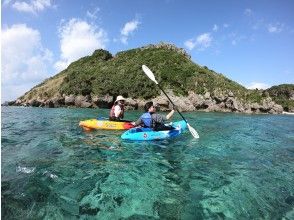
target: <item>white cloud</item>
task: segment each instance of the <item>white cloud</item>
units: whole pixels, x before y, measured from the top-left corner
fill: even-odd
[[[3,2],[3,6],[9,5],[9,3],[13,0],[4,0]]]
[[[23,12],[34,13],[34,10],[28,3],[24,2],[15,2],[12,6],[13,8],[19,11]]]
[[[190,50],[194,49],[195,47],[199,50],[203,50],[211,46],[211,43],[213,39],[210,33],[204,33],[196,37],[196,39],[190,39],[185,42],[184,45]]]
[[[195,49],[193,48],[196,46],[196,42],[192,39],[187,40],[184,44],[189,50]]]
[[[264,83],[256,82],[252,82],[247,86],[245,86],[249,89],[266,89],[270,87],[270,85]]]
[[[228,28],[229,26],[229,24],[225,23],[223,25],[224,28]]]
[[[84,56],[92,54],[95,50],[100,48],[104,49],[108,40],[107,37],[107,33],[101,28],[99,28],[84,21],[76,19],[71,19],[70,21],[61,25],[59,29],[60,43],[61,55],[60,60],[55,63],[55,67],[58,72],[64,69],[72,62]]]
[[[227,36],[229,40],[230,40],[232,45],[234,46],[241,42],[241,41],[248,40],[248,37],[244,35],[239,35],[239,34],[235,32],[232,32],[227,35]]]
[[[211,33],[205,33],[203,34],[198,36],[197,38],[197,42],[201,47],[205,47],[206,48],[210,46],[212,39],[211,35],[209,34]]]
[[[288,31],[289,29],[286,24],[278,22],[273,22],[267,21],[263,18],[259,18],[254,15],[252,10],[247,8],[244,12],[244,15],[247,16],[248,22],[250,22],[252,29],[257,30],[261,30],[259,29],[266,30],[270,33],[279,33],[283,31]]]
[[[34,13],[34,14],[40,11],[42,11],[46,9],[47,8],[52,7],[51,0],[32,0],[28,3],[23,1],[17,1],[11,6],[15,9],[21,12]]]
[[[279,33],[283,30],[284,26],[285,25],[278,22],[274,24],[269,24],[267,27],[269,33]]]
[[[127,44],[128,38],[126,36],[122,36],[120,39],[123,44]]]
[[[254,12],[250,9],[248,8],[244,10],[244,15],[248,16],[248,17],[252,15],[253,13]]]
[[[47,49],[44,49],[41,43],[41,37],[39,31],[26,26],[25,24],[18,24],[2,30],[2,55],[1,59],[2,65],[1,69],[2,75],[2,101],[5,101],[9,98],[14,99],[21,95],[26,91],[29,90],[32,84],[36,84],[48,77],[49,77],[48,70],[52,60],[52,52]],[[9,92],[9,88],[13,91],[17,92]]]
[[[100,8],[96,7],[98,8],[96,8],[92,11],[87,11],[86,15],[91,19],[95,19],[93,20],[97,19],[97,14],[100,10]]]
[[[140,24],[138,20],[134,20],[126,23],[121,31],[121,34],[125,36],[127,36],[135,30],[137,29],[139,24]]]
[[[127,44],[128,39],[129,35],[133,33],[137,28],[138,30],[138,27],[140,23],[138,20],[133,20],[128,22],[124,25],[124,26],[121,31],[121,42],[125,44]]]
[[[214,24],[213,29],[213,31],[217,32],[218,30],[218,25]]]
[[[257,30],[264,27],[265,26],[264,21],[263,19],[258,19],[260,20],[254,20],[252,26],[253,29],[256,30]]]

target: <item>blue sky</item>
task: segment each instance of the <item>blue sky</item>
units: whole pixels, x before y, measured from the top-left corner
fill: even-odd
[[[1,102],[15,99],[43,80],[58,73],[70,63],[84,56],[92,54],[95,49],[102,48],[107,50],[114,54],[120,51],[158,43],[162,41],[174,44],[178,47],[183,48],[191,55],[194,62],[208,67],[249,88],[265,88],[284,83],[294,83],[294,0],[222,0],[189,0],[185,1],[175,0],[95,0],[2,0],[1,10],[2,14],[1,26]]]

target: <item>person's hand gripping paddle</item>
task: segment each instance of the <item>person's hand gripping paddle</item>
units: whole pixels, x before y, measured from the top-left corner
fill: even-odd
[[[144,72],[151,80],[157,84],[160,89],[166,96],[171,103],[175,106],[171,99],[169,97],[159,84],[155,78],[154,74],[152,72],[146,65],[142,65],[142,68]],[[177,108],[176,109],[177,111],[183,119],[187,124],[188,128],[190,132],[194,138],[199,138],[199,136],[197,132],[194,128],[189,125],[187,121],[182,114],[181,114]]]

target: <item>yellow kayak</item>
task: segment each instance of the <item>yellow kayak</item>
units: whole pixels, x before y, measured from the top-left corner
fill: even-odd
[[[88,120],[80,121],[79,126],[81,126],[84,130],[89,131],[95,129],[115,130],[127,130],[134,127],[130,122],[124,122],[114,121],[104,120],[90,119]]]

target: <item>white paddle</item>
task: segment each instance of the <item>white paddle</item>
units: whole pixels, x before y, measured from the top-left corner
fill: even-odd
[[[165,92],[161,87],[155,78],[154,74],[152,72],[146,65],[142,65],[142,68],[145,74],[154,82],[156,83],[161,90],[166,96],[170,102],[174,105],[174,104],[167,94]],[[189,125],[187,121],[184,117],[179,111],[176,107],[176,109],[177,111],[186,123],[190,132],[194,138],[199,138],[199,136],[197,132],[194,128]]]

